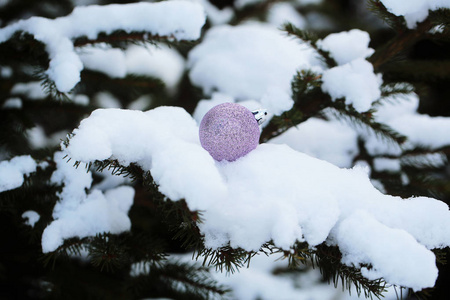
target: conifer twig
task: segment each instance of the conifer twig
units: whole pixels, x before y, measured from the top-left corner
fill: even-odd
[[[388,62],[394,57],[411,46],[414,43],[424,37],[433,25],[431,21],[427,19],[423,22],[418,24],[416,29],[412,30],[407,30],[402,32],[388,42],[386,46],[378,49],[369,59],[374,67],[375,71],[379,71],[379,70],[384,64]]]
[[[77,38],[74,42],[74,47],[81,47],[94,44],[105,43],[109,44],[126,42],[124,43],[137,42],[149,42],[154,43],[160,41],[165,41],[169,42],[174,41],[175,38],[172,35],[166,36],[153,35],[149,33],[143,32],[133,32],[129,33],[122,31],[117,31],[109,35],[103,34],[99,34],[96,39],[90,39],[83,37]]]

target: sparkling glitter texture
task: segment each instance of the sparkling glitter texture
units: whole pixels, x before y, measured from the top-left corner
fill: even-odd
[[[245,155],[257,147],[260,135],[260,130],[257,122],[252,112],[243,106],[235,103],[224,103],[214,107],[206,113],[201,122],[199,131],[201,146],[208,151],[213,158],[218,161],[226,160],[233,161]]]

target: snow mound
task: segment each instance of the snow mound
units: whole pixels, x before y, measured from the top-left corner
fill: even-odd
[[[24,175],[28,175],[36,170],[37,166],[36,162],[32,159],[30,155],[26,155],[22,156],[17,156],[12,159],[8,161],[0,161],[0,192],[11,190],[19,187],[23,184],[24,180]]]
[[[92,183],[92,175],[83,168],[75,168],[64,159],[65,153],[56,151],[54,159],[57,164],[57,170],[52,174],[51,180],[53,183],[63,185],[63,189],[58,195],[60,200],[55,206],[53,212],[54,221],[47,226],[42,235],[42,249],[44,253],[54,251],[63,244],[64,239],[75,237],[83,238],[105,232],[120,233],[129,230],[132,226],[127,214],[133,202],[134,194],[134,189],[129,186],[121,186],[103,192],[94,188],[88,195],[85,190],[90,188]]]
[[[248,24],[239,26],[216,26],[208,31],[203,41],[190,52],[188,58],[189,76],[192,82],[203,89],[204,93],[210,95],[215,91],[228,95],[239,101],[249,99],[264,102],[265,108],[279,114],[291,108],[293,104],[291,97],[291,82],[298,69],[314,69],[321,70],[321,63],[316,53],[310,46],[288,37],[282,32],[267,25],[257,24]]]
[[[22,219],[23,217],[25,220],[25,224],[31,226],[33,229],[35,224],[35,223],[39,221],[40,217],[40,215],[36,212],[32,210],[27,210],[29,211],[25,211],[22,215]]]
[[[438,273],[434,260],[434,255],[429,249],[450,245],[450,213],[446,204],[437,200],[424,197],[405,199],[382,194],[371,183],[366,172],[358,167],[351,169],[341,169],[331,164],[296,151],[284,145],[262,144],[245,156],[232,163],[214,161],[200,145],[198,138],[198,127],[190,115],[182,109],[171,107],[160,107],[147,112],[113,109],[102,109],[94,111],[91,116],[83,120],[65,151],[72,159],[87,162],[115,158],[125,165],[136,161],[143,169],[151,172],[161,192],[173,200],[185,199],[190,209],[203,211],[204,222],[199,225],[207,247],[216,248],[229,244],[234,247],[258,251],[262,244],[271,240],[279,247],[287,250],[296,241],[306,241],[312,246],[325,242],[339,246],[344,253],[343,262],[350,265],[371,264],[373,268],[364,273],[367,277],[384,276],[390,283],[410,287],[416,290],[434,285]],[[393,268],[400,262],[408,263],[409,268]],[[412,263],[408,262],[416,257],[425,257]],[[373,245],[379,245],[370,251],[365,251]]]
[[[329,93],[333,100],[345,97],[346,104],[352,104],[355,109],[359,112],[364,112],[370,109],[372,105],[372,103],[381,97],[381,92],[380,88],[382,83],[382,79],[381,74],[375,74],[372,64],[361,58],[350,61],[349,63],[326,70],[323,74],[322,81],[323,79],[322,89],[324,92]]]
[[[348,63],[356,59],[361,58],[366,58],[374,53],[374,49],[368,47],[370,41],[370,37],[368,33],[357,29],[351,30],[338,33],[330,34],[322,40],[318,41],[318,46],[322,49],[326,51],[330,52],[330,56],[340,65]]]

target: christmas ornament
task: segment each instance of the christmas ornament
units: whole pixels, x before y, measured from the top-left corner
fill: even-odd
[[[201,122],[199,134],[202,147],[209,152],[212,157],[218,161],[226,160],[229,161],[234,161],[250,152],[256,148],[259,142],[260,132],[259,125],[264,121],[267,114],[266,110],[251,111],[241,105],[234,103],[224,103],[214,107],[206,113]]]

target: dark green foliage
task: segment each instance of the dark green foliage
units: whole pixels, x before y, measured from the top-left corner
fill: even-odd
[[[390,142],[401,144],[407,139],[403,136],[387,126],[387,125],[377,122],[373,118],[373,111],[369,111],[364,113],[359,113],[351,106],[346,105],[342,100],[336,100],[329,106],[334,109],[330,112],[335,112],[338,118],[346,119],[347,122],[353,126],[360,126],[370,131],[374,132],[377,136]]]
[[[12,75],[0,77],[0,161],[19,155],[30,154],[39,162],[47,164],[26,178],[22,187],[0,193],[0,250],[0,299],[139,299],[161,297],[176,299],[204,299],[229,297],[228,289],[211,279],[210,269],[231,274],[250,266],[255,255],[267,255],[288,261],[289,268],[275,270],[276,275],[301,274],[310,267],[319,268],[325,281],[350,291],[353,286],[359,296],[381,298],[387,286],[383,279],[369,280],[362,276],[360,269],[340,263],[342,256],[338,248],[324,244],[313,247],[304,242],[298,242],[288,250],[278,248],[269,240],[257,251],[248,251],[228,245],[215,249],[205,248],[199,226],[202,221],[202,211],[190,211],[185,200],[173,201],[161,193],[150,172],[142,170],[138,164],[123,165],[113,158],[86,165],[66,157],[67,163],[93,172],[94,184],[102,180],[102,172],[131,179],[136,195],[130,212],[131,230],[123,234],[100,233],[95,236],[68,239],[54,252],[42,254],[41,241],[42,233],[53,219],[52,210],[63,187],[52,183],[50,179],[56,167],[53,157],[58,145],[35,149],[30,142],[27,130],[40,126],[47,136],[60,131],[71,132],[81,120],[100,106],[94,100],[98,92],[106,92],[118,99],[123,108],[142,95],[152,98],[147,109],[163,105],[177,105],[192,113],[199,100],[205,98],[200,89],[193,86],[186,73],[175,92],[169,94],[163,81],[152,77],[129,74],[123,78],[111,78],[104,74],[86,69],[81,72],[81,82],[69,93],[60,93],[46,72],[50,61],[45,46],[31,35],[18,31],[7,41],[0,44],[0,68],[9,68]],[[385,125],[375,121],[373,115],[384,101],[404,101],[401,96],[416,91],[421,97],[421,110],[437,89],[447,89],[450,78],[449,48],[450,38],[450,9],[435,10],[414,30],[406,28],[404,18],[391,14],[379,0],[367,0],[368,8],[391,28],[385,29],[359,19],[356,11],[351,9],[358,2],[325,0],[323,5],[297,8],[302,14],[319,13],[329,18],[333,28],[300,29],[287,22],[281,28],[288,36],[311,45],[328,68],[338,65],[329,54],[318,47],[317,42],[329,33],[355,27],[370,30],[376,52],[369,59],[376,71],[383,73],[382,95],[371,110],[360,114],[343,99],[334,100],[321,90],[322,76],[309,70],[298,70],[291,83],[294,104],[292,109],[274,117],[264,128],[260,141],[266,142],[313,117],[337,119],[375,134],[385,142],[402,145],[406,138]],[[371,179],[379,180],[389,194],[405,197],[424,195],[450,200],[450,187],[446,165],[436,165],[429,155],[440,155],[450,159],[450,148],[431,149],[421,147],[405,150],[399,155],[372,155],[367,152],[363,133],[359,141],[359,153],[353,161],[366,161],[372,169]],[[146,32],[128,32],[119,30],[108,34],[102,32],[95,40],[82,36],[73,39],[77,52],[100,44],[123,49],[132,44],[149,47],[165,44],[175,48],[184,56],[197,42],[175,42],[171,36],[156,36]],[[0,7],[2,25],[32,15],[53,18],[69,14],[75,5],[73,0],[14,0]],[[234,7],[232,1],[215,1],[217,6],[233,8],[235,15],[230,24],[237,25],[252,19],[266,20],[270,9],[278,0],[266,0],[240,8]],[[28,83],[39,80],[48,95],[36,102],[26,94],[12,94],[12,88],[18,83]],[[373,167],[376,158],[399,159],[401,171],[376,171]],[[32,227],[24,224],[23,212],[33,210],[39,213],[41,219]],[[417,49],[424,41],[441,50],[424,57]],[[444,270],[448,249],[435,250],[439,269]],[[12,97],[20,97],[22,109],[2,108],[3,104]],[[75,95],[85,95],[89,100],[88,106],[79,105],[72,100]],[[449,98],[434,96],[440,101],[435,114],[450,115],[441,108]],[[432,290],[425,290],[412,297],[430,297]],[[101,0],[99,4],[138,2]],[[184,262],[186,255],[193,258],[193,262]],[[64,144],[70,143],[70,133]]]
[[[282,26],[282,30],[286,31],[289,35],[293,35],[303,41],[310,44],[320,55],[320,58],[325,62],[328,67],[334,67],[337,65],[333,58],[331,58],[328,52],[323,50],[317,46],[317,43],[319,39],[314,33],[299,29],[289,23],[287,23]]]
[[[363,277],[359,269],[347,266],[340,263],[341,258],[341,254],[338,248],[324,245],[319,245],[315,253],[315,263],[320,269],[325,278],[329,282],[333,282],[336,286],[339,281],[342,283],[343,288],[350,291],[352,286],[356,287],[357,294],[361,295],[363,291],[365,298],[374,296],[379,299],[383,297],[383,293],[385,292],[386,284],[383,279],[369,280],[367,278]]]
[[[283,113],[279,116],[275,116],[266,127],[264,127],[261,137],[261,141],[265,142],[276,136],[277,136],[286,131],[290,128],[297,125],[318,114],[332,102],[329,96],[321,91],[321,76],[308,70],[298,71],[291,84],[293,95],[294,105],[292,109]]]
[[[221,286],[217,286],[217,283],[209,278],[208,270],[204,268],[191,265],[181,262],[167,263],[161,266],[150,267],[148,274],[143,274],[134,278],[130,283],[128,289],[134,297],[133,299],[148,295],[163,296],[175,299],[208,299],[226,294],[227,289]]]
[[[406,30],[406,25],[405,21],[403,17],[397,16],[389,12],[383,4],[383,3],[378,0],[368,0],[367,2],[367,6],[369,10],[375,14],[389,26],[397,32],[401,32],[405,30]]]
[[[450,29],[450,9],[442,8],[439,9],[432,11],[430,11],[429,18],[434,25],[438,27],[438,29],[442,31],[442,36],[447,35]]]

